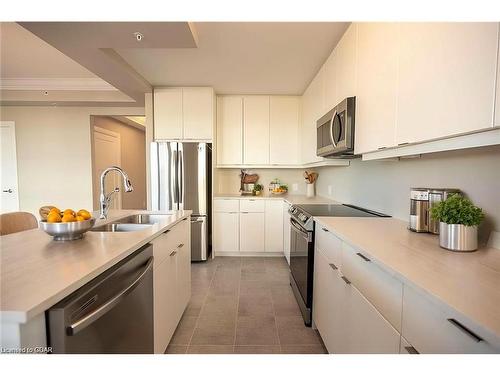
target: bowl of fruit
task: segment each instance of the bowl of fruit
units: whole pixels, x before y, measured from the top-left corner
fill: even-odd
[[[81,239],[85,233],[93,227],[95,223],[95,220],[89,211],[82,209],[76,212],[72,209],[60,210],[56,207],[52,206],[45,206],[40,209],[40,214],[42,218],[40,222],[40,228],[53,237],[54,240],[61,241]]]
[[[279,185],[281,186],[274,187],[271,192],[274,195],[280,195],[284,194],[288,192],[288,186],[286,185]]]

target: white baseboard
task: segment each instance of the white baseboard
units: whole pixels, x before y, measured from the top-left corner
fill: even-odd
[[[215,251],[215,257],[220,256],[244,257],[284,257],[284,253],[280,252],[241,252],[237,251],[231,252],[219,252]]]

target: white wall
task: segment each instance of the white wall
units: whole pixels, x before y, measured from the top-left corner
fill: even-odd
[[[31,212],[38,216],[39,207],[45,205],[55,205],[61,208],[85,209],[92,209],[92,185],[90,119],[90,115],[144,115],[144,108],[86,107],[13,107],[0,107],[0,119],[14,121],[16,128],[17,153],[19,188],[20,210]]]
[[[480,228],[480,237],[484,242],[492,229],[500,232],[500,146],[494,146],[468,150],[446,152],[424,155],[418,159],[404,159],[400,161],[362,161],[358,159],[352,161],[350,166],[346,168],[325,167],[316,169],[319,174],[317,189],[318,195],[329,197],[344,203],[349,203],[386,213],[397,218],[408,221],[409,211],[409,191],[411,187],[438,187],[459,188],[477,205],[481,207],[486,214],[486,219]],[[328,195],[328,185],[332,185],[332,194]]]
[[[249,169],[250,173],[255,173],[259,175],[259,179],[258,183],[262,184],[266,193],[267,193],[270,182],[276,178],[280,178],[280,181],[288,185],[290,194],[305,194],[306,188],[303,176],[303,169]],[[240,169],[230,169],[220,168],[215,170],[214,189],[215,194],[238,194],[240,187]],[[297,191],[292,191],[292,184],[297,183],[298,187]]]

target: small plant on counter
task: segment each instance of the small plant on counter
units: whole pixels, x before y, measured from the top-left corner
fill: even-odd
[[[259,184],[257,184],[254,186],[253,193],[255,195],[259,195],[261,194],[263,189],[263,185]]]
[[[431,208],[431,214],[432,218],[441,222],[448,224],[461,224],[467,226],[476,226],[481,223],[485,216],[481,208],[477,207],[468,199],[459,194],[453,194],[444,201],[438,203],[438,204]]]

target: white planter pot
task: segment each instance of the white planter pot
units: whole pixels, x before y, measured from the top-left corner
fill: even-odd
[[[307,198],[311,198],[315,196],[315,184],[313,183],[309,184],[306,184],[306,196]]]
[[[478,246],[478,226],[467,226],[460,224],[448,224],[441,221],[439,225],[440,229],[439,238],[440,246],[443,248],[454,251],[459,251],[468,252],[477,250]]]

